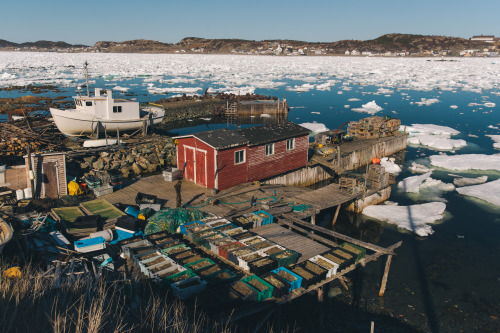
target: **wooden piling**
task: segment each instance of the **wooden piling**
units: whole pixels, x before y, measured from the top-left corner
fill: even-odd
[[[331,226],[334,226],[338,217],[338,216],[340,209],[341,205],[339,204],[336,209],[335,214],[332,220]],[[333,213],[333,209],[332,207],[332,211]]]
[[[388,277],[389,270],[392,258],[392,255],[388,255],[387,259],[383,276],[381,286],[381,288],[379,292],[379,296],[384,296],[387,281]]]

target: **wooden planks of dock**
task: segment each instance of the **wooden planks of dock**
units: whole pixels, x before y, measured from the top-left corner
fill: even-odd
[[[300,253],[299,263],[329,250],[330,248],[306,237],[298,234],[275,223],[255,228],[251,230],[257,234],[266,238],[276,243],[294,251]]]

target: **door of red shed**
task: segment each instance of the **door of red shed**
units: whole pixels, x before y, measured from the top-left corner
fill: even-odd
[[[207,185],[207,179],[206,174],[207,170],[206,165],[206,152],[197,149],[196,152],[196,157],[195,161],[196,169],[196,181],[195,183],[201,186],[206,187]]]

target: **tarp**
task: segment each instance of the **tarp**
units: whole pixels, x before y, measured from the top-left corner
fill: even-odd
[[[71,195],[79,195],[83,193],[83,192],[80,187],[79,184],[73,181],[70,181],[68,184],[68,194]]]

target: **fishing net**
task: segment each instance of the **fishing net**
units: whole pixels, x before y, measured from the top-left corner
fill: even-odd
[[[176,233],[178,227],[182,224],[190,222],[197,221],[202,219],[206,216],[202,211],[195,209],[176,208],[174,209],[167,209],[161,210],[157,212],[152,216],[148,220],[148,222],[145,228],[145,233],[146,235],[154,233],[165,230],[171,233]]]

